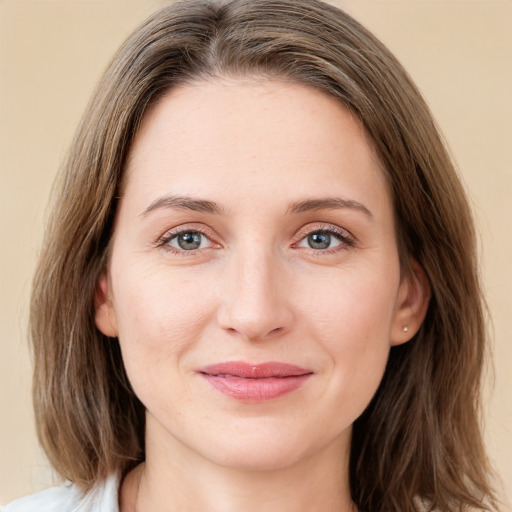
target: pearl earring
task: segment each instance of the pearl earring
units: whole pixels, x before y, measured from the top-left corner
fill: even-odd
[[[403,332],[408,332],[409,328],[409,326],[408,325],[404,325],[402,328]]]

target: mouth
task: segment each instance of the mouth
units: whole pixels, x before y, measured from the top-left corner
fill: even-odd
[[[204,366],[196,372],[209,383],[213,388],[230,397],[238,400],[252,402],[262,402],[276,398],[301,388],[306,381],[313,375],[312,371],[298,366],[277,362],[268,362],[260,364],[254,364],[238,361],[233,361]]]

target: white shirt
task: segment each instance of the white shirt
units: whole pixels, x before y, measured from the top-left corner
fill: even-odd
[[[109,478],[93,487],[90,491],[84,494],[73,485],[69,483],[61,486],[55,487],[15,500],[2,509],[2,512],[119,512],[118,498],[119,480],[119,475],[111,475]]]

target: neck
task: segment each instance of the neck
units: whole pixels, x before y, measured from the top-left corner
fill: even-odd
[[[210,512],[261,512],[352,512],[356,510],[350,497],[348,482],[348,458],[350,433],[344,438],[336,439],[330,446],[289,466],[263,470],[220,466],[202,457],[180,444],[174,446],[170,452],[159,444],[154,446],[147,440],[146,453],[147,461],[132,472],[125,480],[121,495],[121,512],[166,512],[206,510]],[[128,497],[123,504],[123,496]]]

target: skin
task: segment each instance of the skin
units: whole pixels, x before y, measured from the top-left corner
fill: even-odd
[[[147,408],[146,461],[124,479],[120,502],[122,511],[334,511],[354,510],[348,488],[348,461],[352,423],[363,411],[379,386],[391,346],[407,342],[419,329],[428,303],[428,284],[418,264],[410,275],[401,275],[395,234],[392,202],[384,174],[373,149],[360,124],[337,100],[304,85],[261,79],[218,79],[173,89],[147,113],[131,150],[127,171],[127,181],[117,214],[108,271],[98,285],[96,322],[101,332],[119,339],[127,372],[136,394]],[[313,374],[301,388],[274,399],[255,403],[236,400],[217,391],[196,372],[202,366],[227,361],[284,362],[308,369]],[[183,206],[176,196],[215,202],[217,212],[197,211]],[[177,230],[198,234],[201,246],[194,250],[180,249]],[[317,204],[318,208],[306,209],[303,201],[343,198],[344,204]],[[332,230],[327,247],[311,247],[312,235],[322,235]]]

